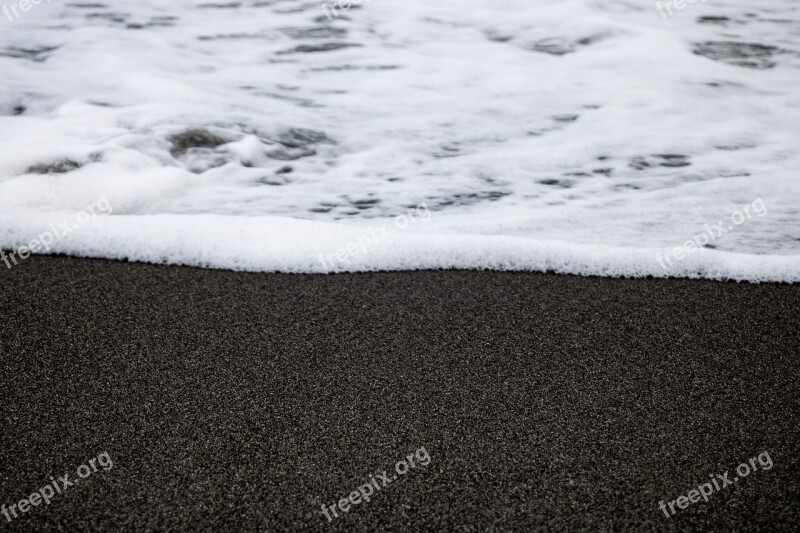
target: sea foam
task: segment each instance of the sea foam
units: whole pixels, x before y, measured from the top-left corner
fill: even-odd
[[[441,268],[538,270],[610,276],[672,276],[759,281],[800,281],[800,97],[796,90],[800,72],[800,9],[791,0],[769,0],[755,5],[716,1],[691,4],[664,19],[652,2],[594,1],[475,0],[431,3],[423,0],[372,0],[329,21],[319,3],[295,1],[208,3],[122,0],[106,8],[96,4],[41,3],[12,21],[0,20],[0,248],[24,247],[52,226],[105,197],[114,210],[90,220],[48,246],[53,253],[258,271],[319,272]],[[674,252],[718,223],[726,230],[677,258]],[[733,223],[731,217],[759,200],[766,210]]]

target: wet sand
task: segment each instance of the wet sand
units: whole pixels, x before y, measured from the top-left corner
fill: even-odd
[[[11,530],[429,530],[792,530],[800,520],[800,285],[742,284],[685,280],[611,279],[544,274],[450,271],[323,275],[256,274],[56,257],[32,257],[11,270],[0,268],[0,406],[0,503],[11,505],[106,450],[114,463],[9,523],[0,514],[0,524]],[[757,471],[667,519],[658,506],[767,450],[775,466]],[[329,523],[321,511],[424,445],[431,458]]]

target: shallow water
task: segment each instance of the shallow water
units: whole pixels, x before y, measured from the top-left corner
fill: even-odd
[[[654,2],[493,0],[430,2],[419,0],[369,0],[329,21],[319,2],[259,0],[221,3],[132,1],[97,3],[41,3],[12,21],[0,19],[0,246],[16,248],[103,197],[114,211],[91,220],[49,246],[54,252],[255,270],[318,271],[453,267],[551,270],[600,275],[675,275],[721,279],[800,281],[800,95],[800,6],[791,0],[698,2],[663,18]],[[724,219],[726,229],[680,259],[664,262],[663,256]],[[765,208],[732,225],[730,216],[759,201]],[[341,260],[323,260],[361,238],[364,245]],[[392,232],[369,233],[386,225]]]

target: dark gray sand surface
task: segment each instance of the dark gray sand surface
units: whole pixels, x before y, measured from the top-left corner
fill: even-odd
[[[739,284],[684,280],[621,280],[540,274],[446,271],[317,276],[241,273],[55,257],[32,257],[10,270],[0,268],[0,408],[0,504],[13,505],[49,483],[107,451],[113,463],[9,522],[0,514],[0,530],[421,530],[795,530],[800,520],[800,310],[800,286]],[[396,463],[424,446],[431,463],[417,466],[329,523],[320,508],[347,497],[377,471],[392,475]],[[667,519],[658,503],[672,501],[727,471],[732,483]],[[736,466],[766,451],[773,466],[737,478]]]

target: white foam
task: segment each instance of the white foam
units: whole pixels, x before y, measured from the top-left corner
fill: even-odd
[[[761,281],[800,281],[800,151],[800,124],[798,7],[790,0],[771,0],[754,6],[720,1],[691,4],[664,20],[651,3],[575,0],[560,3],[526,0],[432,3],[421,0],[373,0],[329,24],[317,4],[243,2],[240,8],[200,8],[196,2],[123,1],[103,9],[42,3],[12,22],[1,21],[0,54],[58,46],[30,57],[0,57],[0,247],[22,246],[104,197],[114,212],[93,218],[50,246],[55,253],[260,271],[313,272],[439,268],[539,270],[610,276],[674,276]],[[323,260],[368,235],[371,228],[394,224],[396,217],[423,203],[431,215],[336,261]],[[720,220],[732,227],[705,248],[689,251],[684,259],[662,259]],[[190,129],[204,129],[224,144],[179,153],[169,139]],[[702,45],[730,41],[778,47],[745,49],[746,58],[724,57],[731,49],[694,53]],[[67,173],[33,174],[28,169],[63,159],[82,166]],[[730,216],[760,199],[767,211],[730,225]],[[361,45],[316,53],[291,52],[297,47],[328,43]],[[699,17],[728,17],[701,24]]]

